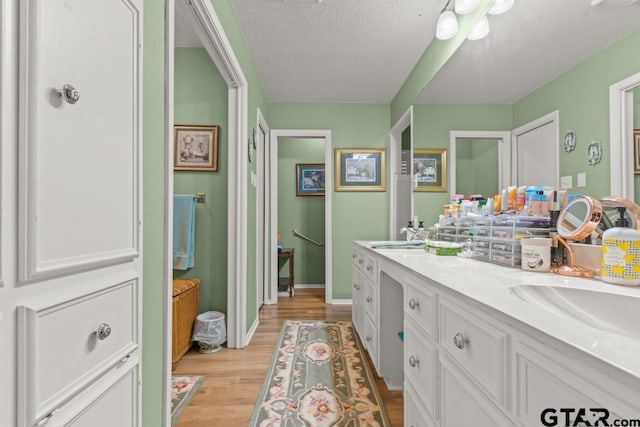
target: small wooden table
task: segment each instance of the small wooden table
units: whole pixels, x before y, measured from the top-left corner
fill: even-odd
[[[283,258],[289,260],[289,277],[279,277],[278,282],[278,287],[283,286],[288,287],[290,297],[294,296],[294,248],[285,248],[277,253],[279,259]]]

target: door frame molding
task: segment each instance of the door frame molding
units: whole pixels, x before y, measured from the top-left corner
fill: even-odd
[[[214,8],[209,0],[189,0],[188,4],[194,18],[195,29],[205,49],[218,69],[228,88],[228,200],[227,246],[228,250],[227,275],[227,347],[240,348],[247,346],[248,338],[246,326],[247,284],[247,252],[245,243],[247,239],[247,160],[248,152],[247,137],[248,115],[248,83]],[[164,391],[163,426],[171,426],[170,408],[172,309],[172,250],[173,244],[172,229],[173,207],[173,138],[174,108],[173,86],[174,76],[173,57],[175,24],[175,0],[165,2],[165,74],[165,166],[164,177],[165,213],[164,248],[165,255],[163,317],[164,341],[163,354],[163,375]]]
[[[271,287],[270,304],[277,304],[278,298],[277,238],[278,200],[278,181],[277,177],[278,163],[278,142],[280,137],[301,138],[311,138],[324,139],[325,163],[325,269],[325,304],[334,304],[332,293],[333,270],[332,259],[332,206],[333,172],[333,155],[332,130],[273,129],[271,129],[270,134],[270,172],[271,172],[269,201],[270,209],[270,241],[268,248],[271,270],[270,279]]]
[[[395,176],[400,173],[399,167],[401,159],[402,143],[402,132],[408,127],[410,127],[410,151],[409,168],[412,169],[413,149],[413,135],[414,131],[413,120],[414,116],[413,111],[413,106],[412,104],[390,129],[389,134],[390,139],[389,146],[389,175],[391,183],[389,187],[389,240],[396,240],[398,231],[396,214],[397,196],[395,188],[396,184]],[[413,195],[410,200],[411,205],[410,209],[412,218],[414,210]]]
[[[633,90],[640,86],[640,73],[637,73],[610,86],[609,93],[610,123],[610,189],[612,195],[625,197],[634,200],[634,171],[633,120]],[[620,174],[612,173],[614,171],[624,171]]]
[[[256,252],[256,295],[259,295],[259,288],[263,286],[263,303],[266,304],[270,302],[270,290],[268,286],[264,286],[265,278],[270,277],[270,266],[263,261],[269,259],[269,255],[270,239],[268,233],[268,229],[265,231],[265,224],[271,224],[270,216],[271,212],[267,207],[269,198],[270,180],[270,164],[268,155],[270,152],[270,130],[267,122],[259,107],[257,109],[257,123],[256,128],[259,132],[261,129],[265,136],[264,146],[258,143],[256,157],[256,175],[254,178],[256,181]],[[261,305],[259,299],[257,299],[256,308],[256,323],[259,323],[258,311]],[[261,216],[264,212],[264,218]],[[257,136],[254,134],[253,139]]]

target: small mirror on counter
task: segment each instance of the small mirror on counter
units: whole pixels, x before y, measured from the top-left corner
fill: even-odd
[[[558,274],[579,277],[594,277],[597,271],[588,267],[576,265],[573,249],[567,244],[567,240],[574,240],[579,241],[591,236],[601,222],[603,209],[600,201],[587,196],[580,196],[570,202],[560,213],[557,224],[558,238],[559,243],[563,246],[567,254],[567,264],[561,265],[553,269],[553,272]]]

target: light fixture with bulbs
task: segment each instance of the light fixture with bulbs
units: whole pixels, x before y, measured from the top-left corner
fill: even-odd
[[[452,0],[448,0],[439,17],[437,22],[436,31],[436,37],[441,40],[447,40],[453,37],[457,34],[458,30],[458,23],[457,18],[454,12],[449,9],[450,4]]]
[[[509,10],[513,6],[514,2],[514,0],[496,0],[496,1],[493,7],[487,12],[491,15],[497,15],[505,12]]]
[[[490,28],[488,19],[486,14],[475,26],[467,38],[469,40],[478,40],[484,38],[489,32]]]
[[[448,0],[441,12],[438,19],[436,27],[436,38],[440,40],[447,40],[453,38],[458,32],[458,22],[456,14],[461,15],[471,13],[478,7],[480,0]],[[478,40],[484,38],[489,32],[489,23],[486,14],[475,26],[467,38],[470,40]],[[488,12],[491,15],[497,15],[508,11],[514,5],[514,0],[496,0],[494,4]]]
[[[470,13],[474,11],[478,6],[481,0],[455,0],[455,8],[454,6],[455,13],[461,15]]]

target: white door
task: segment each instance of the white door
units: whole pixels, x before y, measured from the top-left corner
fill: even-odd
[[[0,345],[5,351],[8,363],[0,363],[0,396],[10,396],[0,409],[0,425],[104,425],[97,413],[119,414],[119,426],[139,425],[139,372],[141,261],[141,184],[140,177],[142,0],[9,0],[3,10],[13,16],[3,16],[3,48],[17,53],[21,62],[16,74],[3,60],[3,94],[13,95],[18,114],[2,109],[2,128],[2,145],[2,279],[5,287],[0,290]],[[113,393],[123,393],[123,386],[131,399],[119,399]],[[17,134],[8,131],[17,125]]]
[[[532,185],[541,186],[546,185],[554,188],[558,187],[559,179],[558,152],[559,148],[558,137],[558,114],[555,112],[536,120],[513,131],[514,148],[513,153],[514,157],[512,167],[515,185]]]

